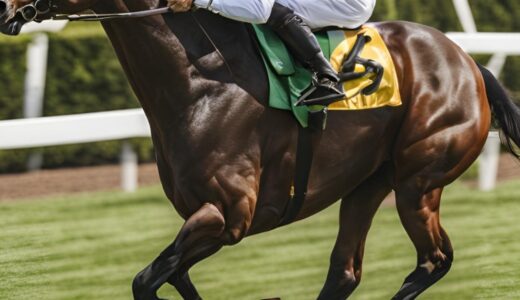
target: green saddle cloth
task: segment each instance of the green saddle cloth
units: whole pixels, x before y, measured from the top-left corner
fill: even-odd
[[[308,115],[309,109],[305,106],[295,106],[296,101],[300,98],[302,92],[310,86],[312,78],[312,73],[302,66],[297,61],[293,59],[286,46],[276,33],[266,25],[253,25],[259,44],[269,81],[269,105],[274,108],[291,111],[303,128],[308,126]],[[339,30],[319,32],[315,34],[326,58],[330,59],[331,53],[345,38],[344,32]]]

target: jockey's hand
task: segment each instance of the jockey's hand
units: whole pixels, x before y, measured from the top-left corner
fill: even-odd
[[[188,11],[192,8],[193,4],[193,0],[168,0],[168,4],[167,4],[170,9],[175,12],[184,12]]]

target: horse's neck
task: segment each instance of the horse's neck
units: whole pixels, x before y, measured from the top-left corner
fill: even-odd
[[[141,104],[148,116],[159,116],[158,120],[162,114],[168,114],[172,119],[177,114],[181,114],[183,108],[189,106],[194,98],[190,93],[192,83],[190,79],[194,70],[187,59],[184,48],[180,42],[166,25],[162,16],[156,16],[139,19],[132,19],[103,22],[103,26],[112,44],[130,82]],[[101,6],[95,8],[103,12],[126,11],[144,10],[150,8],[146,1],[130,1],[133,5],[125,6],[122,1],[107,1]]]
[[[198,87],[205,80],[196,80],[200,78],[229,83],[233,81],[258,99],[264,99],[267,89],[260,77],[264,72],[255,51],[250,43],[245,27],[207,12],[200,11],[196,18],[191,14],[183,14],[104,22],[104,27],[112,43],[131,84],[148,116],[169,113],[171,119],[176,114],[184,114],[182,110],[196,102],[201,91]],[[113,1],[104,1],[94,10],[102,12],[146,10],[158,6],[159,1],[153,0],[131,1],[115,0]],[[214,58],[218,53],[202,29],[201,25],[212,36],[213,42],[217,44],[228,60],[227,65],[222,63],[221,57]],[[251,78],[259,78],[253,86]],[[230,75],[229,68],[233,69],[234,74]],[[243,44],[236,48],[237,43]]]

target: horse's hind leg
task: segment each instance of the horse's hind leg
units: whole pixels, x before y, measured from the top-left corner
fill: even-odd
[[[361,279],[361,272],[365,241],[374,216],[382,201],[391,190],[387,167],[383,167],[359,186],[350,194],[342,200],[340,212],[340,226],[337,240],[332,253],[330,261],[330,267],[325,285],[322,290],[318,299],[323,300],[327,300],[346,299],[355,289],[358,286]]]
[[[182,271],[183,266],[193,261],[198,261],[218,251],[223,245],[222,235],[225,228],[225,220],[221,212],[213,204],[205,204],[194,214],[189,218],[183,226],[174,242],[169,246],[147,267],[136,276],[132,285],[134,299],[141,300],[155,300],[159,299],[156,295],[158,289],[176,273],[186,274],[187,270]],[[180,285],[191,284],[188,277],[179,277],[179,281],[175,281]],[[195,290],[195,294],[182,295],[187,299],[198,299],[199,297]],[[190,291],[189,286],[182,286],[188,291]]]
[[[440,224],[439,217],[439,210],[442,188],[438,188],[425,194],[415,189],[403,189],[397,191],[397,208],[403,225],[414,245],[417,252],[417,267],[405,280],[402,287],[393,299],[414,299],[425,290],[443,277],[450,269],[453,259],[453,250],[448,236]]]
[[[465,124],[479,124],[480,119],[476,118],[463,125],[457,124],[452,124],[442,131],[436,131],[431,128],[427,130],[430,134],[418,141],[412,138],[417,131],[410,130],[404,131],[407,140],[400,143],[401,147],[396,152],[396,181],[395,185],[397,209],[402,223],[417,251],[417,267],[407,278],[394,299],[413,299],[443,277],[450,269],[453,259],[453,250],[448,236],[440,224],[439,215],[440,204],[443,187],[449,184],[462,174],[478,156],[487,136],[488,120],[484,121],[485,126],[469,126]],[[417,121],[414,126],[422,126]]]

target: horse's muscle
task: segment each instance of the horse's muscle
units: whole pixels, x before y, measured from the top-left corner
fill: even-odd
[[[383,37],[390,46],[391,51],[397,62],[402,95],[407,108],[396,141],[396,147],[393,154],[393,159],[397,167],[395,178],[397,183],[405,181],[409,176],[417,176],[418,168],[424,167],[423,173],[435,169],[438,174],[437,179],[432,178],[421,187],[428,191],[447,185],[457,178],[472,163],[483,147],[490,124],[490,111],[482,77],[473,59],[451,41],[442,33],[432,28],[408,22],[389,22],[380,24]],[[468,73],[461,74],[460,70],[464,70]]]
[[[191,14],[149,18],[140,22],[128,21],[104,23],[106,30],[150,122],[161,180],[166,193],[178,211],[187,221],[176,241],[151,265],[137,276],[134,282],[134,296],[154,293],[153,269],[158,267],[172,272],[169,281],[183,293],[196,293],[185,273],[193,263],[210,255],[224,245],[237,243],[245,236],[277,228],[288,202],[294,170],[298,126],[291,113],[267,107],[267,78],[257,51],[244,25],[203,12],[195,13],[200,25]],[[398,207],[402,220],[426,265],[433,265],[444,275],[451,264],[452,252],[448,237],[438,223],[423,225],[425,218],[438,219],[438,203],[443,186],[459,176],[476,157],[482,146],[489,124],[489,112],[481,78],[472,60],[445,37],[432,29],[402,22],[376,24],[389,48],[396,66],[403,106],[362,111],[330,112],[327,127],[315,152],[307,198],[297,219],[309,217],[343,197],[342,216],[354,219],[341,221],[340,234],[354,234],[355,239],[338,239],[326,285],[320,299],[342,299],[358,285],[360,277],[360,264],[343,264],[356,256],[361,260],[364,242],[373,213],[391,187],[398,192]],[[442,276],[425,279],[414,273],[408,280],[423,282],[422,286],[400,290],[401,295],[408,295],[432,284]],[[165,257],[179,259],[173,269],[164,261]],[[205,29],[220,51],[216,50],[200,26]],[[470,70],[463,76],[452,68]],[[182,253],[193,253],[194,257],[185,258]],[[415,208],[425,206],[419,216]],[[380,180],[381,186],[372,188]],[[185,238],[189,231],[193,238]]]
[[[225,245],[235,244],[245,236],[277,228],[288,203],[294,169],[298,125],[290,112],[272,109],[267,106],[268,85],[261,58],[245,25],[221,18],[205,11],[182,14],[103,22],[104,27],[150,123],[161,181],[167,196],[186,221],[176,238],[152,263],[135,277],[132,288],[135,299],[157,299],[157,290],[166,282],[174,285],[184,299],[201,299],[187,273],[195,263],[213,254]],[[444,186],[456,179],[477,157],[484,144],[490,124],[490,102],[506,135],[520,143],[520,112],[490,73],[482,67],[478,68],[472,59],[441,33],[431,28],[405,22],[375,23],[389,48],[396,67],[403,106],[362,111],[330,112],[326,131],[315,137],[321,139],[315,150],[307,198],[297,219],[301,219],[314,214],[341,198],[339,234],[333,251],[327,280],[318,300],[346,299],[359,284],[365,241],[374,214],[387,193],[392,189],[396,192],[396,206],[402,223],[417,251],[417,265],[393,299],[413,299],[445,275],[451,267],[453,252],[449,238],[440,224],[440,200]],[[75,11],[90,5],[97,13],[137,11],[164,4],[163,0],[128,1],[124,0],[65,0],[54,2],[56,12]],[[29,0],[0,0],[3,4],[2,31],[16,34],[24,22],[19,19],[5,21],[5,15],[12,14]]]

